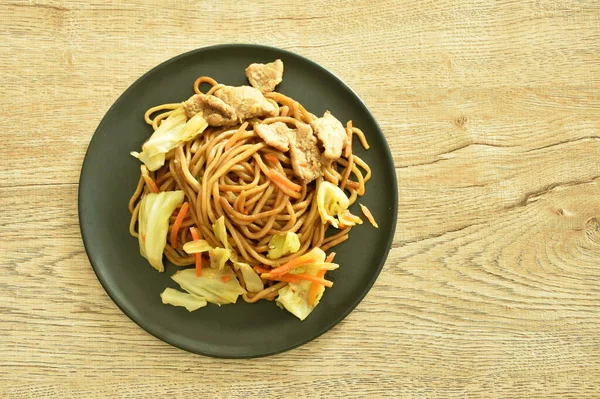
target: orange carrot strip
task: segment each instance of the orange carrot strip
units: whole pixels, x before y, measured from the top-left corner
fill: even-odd
[[[149,190],[153,193],[159,193],[160,191],[158,187],[152,178],[150,177],[149,172],[147,168],[143,163],[140,167],[141,175],[145,183]]]
[[[200,253],[196,253],[195,256],[195,266],[196,276],[199,277],[202,275],[202,258]],[[197,229],[194,227],[190,227],[190,232],[194,241],[200,240],[199,239],[199,235]]]
[[[378,228],[378,225],[375,220],[369,209],[365,206],[361,204],[359,204],[362,212],[372,225],[376,228]]]
[[[270,162],[274,164],[278,164],[279,163],[279,159],[273,154],[272,153],[268,153],[264,155],[264,158]]]
[[[269,273],[265,273],[260,276],[264,278],[276,277],[281,276],[298,267],[307,264],[316,262],[318,260],[310,252],[303,255],[293,259],[282,265],[276,268],[272,269]]]
[[[270,269],[264,268],[260,266],[254,266],[253,269],[255,272],[260,273],[269,273],[270,271]]]
[[[327,263],[332,263],[336,255],[336,253],[335,252],[331,252],[327,257],[325,261]]]
[[[248,122],[244,122],[240,127],[225,144],[224,150],[227,151],[235,145],[235,144],[239,139],[245,130],[248,125]]]
[[[320,284],[314,282],[311,286],[307,300],[308,306],[313,307]],[[327,270],[323,269],[318,271],[316,277],[320,278],[324,277]],[[328,261],[330,257],[332,261],[334,255],[335,257],[335,253],[331,253],[327,259]]]
[[[266,176],[271,180],[277,184],[289,189],[293,191],[299,192],[302,190],[302,186],[292,182],[286,177],[279,172],[271,169],[266,172]]]
[[[178,212],[171,231],[170,240],[171,245],[175,250],[178,245],[177,240],[177,236],[182,223],[187,213],[189,206],[189,202],[184,202],[181,207],[179,212]]]
[[[152,193],[159,193],[160,191],[157,185],[156,184],[148,174],[142,174],[144,181],[149,189]]]
[[[303,280],[311,281],[313,283],[320,284],[325,286],[329,288],[333,286],[333,282],[324,279],[313,275],[307,274],[301,273],[303,274],[292,274],[290,275],[300,279]]]
[[[224,283],[226,283],[230,281],[231,277],[229,276],[222,276],[221,279]]]

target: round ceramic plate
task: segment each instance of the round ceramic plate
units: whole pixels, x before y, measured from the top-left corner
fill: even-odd
[[[145,74],[126,90],[107,113],[94,134],[86,154],[81,173],[79,191],[79,218],[84,245],[96,275],[109,295],[122,311],[141,327],[161,340],[188,351],[216,357],[243,358],[271,355],[299,346],[319,336],[337,324],[355,308],[372,286],[385,262],[393,238],[397,216],[397,183],[390,150],[376,121],[356,94],[336,76],[313,62],[290,52],[264,46],[235,44],[198,49],[170,59]],[[178,268],[168,264],[164,273],[157,272],[140,256],[137,240],[128,234],[129,215],[127,204],[139,178],[139,161],[128,154],[131,150],[139,150],[152,131],[143,118],[144,112],[154,105],[183,101],[193,94],[192,84],[198,76],[207,75],[226,85],[247,85],[244,69],[253,62],[269,62],[281,58],[285,66],[284,80],[277,90],[299,101],[312,113],[320,116],[328,109],[342,122],[352,119],[354,124],[365,132],[371,147],[367,152],[354,139],[354,151],[370,165],[374,176],[367,184],[366,194],[358,200],[370,209],[380,226],[377,230],[367,222],[352,229],[349,240],[334,248],[339,269],[327,274],[335,284],[331,289],[327,289],[319,306],[303,322],[268,300],[249,305],[240,298],[236,304],[219,307],[212,304],[191,313],[183,308],[163,305],[159,295],[166,287],[180,288],[169,278]],[[357,215],[361,214],[357,203],[350,209]]]

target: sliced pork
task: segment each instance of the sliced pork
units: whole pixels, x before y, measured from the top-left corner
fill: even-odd
[[[195,94],[183,103],[184,110],[189,119],[190,118],[199,113],[203,114],[204,118],[210,126],[229,126],[237,123],[236,112],[234,108],[215,96],[202,94]]]
[[[340,158],[344,147],[347,141],[347,136],[346,131],[341,122],[328,111],[322,117],[312,121],[311,125],[315,132],[324,149],[323,155],[326,160],[334,161]]]
[[[317,140],[313,133],[312,128],[308,125],[302,125],[297,129],[295,138],[290,143],[290,156],[293,169],[295,174],[307,183],[314,180],[321,175],[321,155],[318,147]]]
[[[239,122],[252,118],[267,117],[276,116],[277,111],[274,105],[270,103],[258,89],[248,86],[240,86],[236,87],[230,86],[223,86],[214,93],[214,95],[235,109],[236,115]]]
[[[296,135],[295,130],[291,129],[283,122],[277,122],[270,124],[254,124],[254,130],[257,135],[261,137],[267,144],[283,152],[289,151],[290,140],[294,139]]]
[[[282,82],[282,78],[284,70],[283,63],[279,58],[273,62],[266,64],[254,63],[247,67],[245,71],[249,82],[255,88],[259,90],[263,93],[272,92],[278,84]]]

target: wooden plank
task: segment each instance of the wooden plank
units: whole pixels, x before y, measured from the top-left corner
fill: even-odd
[[[600,396],[600,263],[600,23],[598,1],[535,0],[516,1],[444,0],[436,2],[380,1],[257,2],[251,5],[229,0],[214,2],[111,2],[69,0],[32,2],[10,1],[0,2],[0,62],[4,99],[0,104],[0,252],[3,261],[0,270],[0,397],[74,398],[195,396],[233,398],[293,397],[420,398],[592,398]],[[194,48],[228,42],[262,43],[294,51],[321,64],[342,78],[360,95],[381,124],[394,155],[399,188],[398,228],[388,262],[374,287],[357,309],[333,330],[303,347],[272,357],[249,360],[219,360],[189,354],[153,338],[128,319],[107,296],[92,271],[81,242],[77,216],[77,183],[85,151],[97,125],[112,103],[140,75],[166,59]]]

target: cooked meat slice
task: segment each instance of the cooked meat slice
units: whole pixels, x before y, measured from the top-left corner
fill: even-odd
[[[311,122],[311,125],[324,148],[324,157],[329,160],[336,160],[340,158],[343,149],[347,141],[346,131],[341,122],[328,111],[324,115],[324,116]]]
[[[195,94],[183,103],[184,110],[189,119],[198,113],[202,113],[205,119],[210,126],[229,126],[237,123],[236,113],[234,108],[215,96],[202,94]]]
[[[261,137],[267,144],[283,152],[287,152],[289,149],[290,140],[296,135],[294,130],[290,129],[284,122],[276,122],[271,124],[254,124],[254,130],[257,135]]]
[[[279,83],[281,83],[284,70],[283,62],[279,59],[278,59],[273,62],[268,64],[254,63],[248,66],[245,71],[248,79],[251,85],[263,93],[272,92]]]
[[[257,117],[269,117],[276,116],[277,112],[275,108],[264,96],[259,90],[249,86],[242,86],[236,87],[228,86],[224,86],[215,92],[215,96],[219,98],[235,109],[238,120],[241,122],[247,119]]]
[[[290,156],[293,169],[295,174],[307,183],[312,181],[321,175],[321,155],[317,144],[317,140],[313,133],[312,128],[308,125],[302,125],[297,130],[296,137],[290,141]]]

